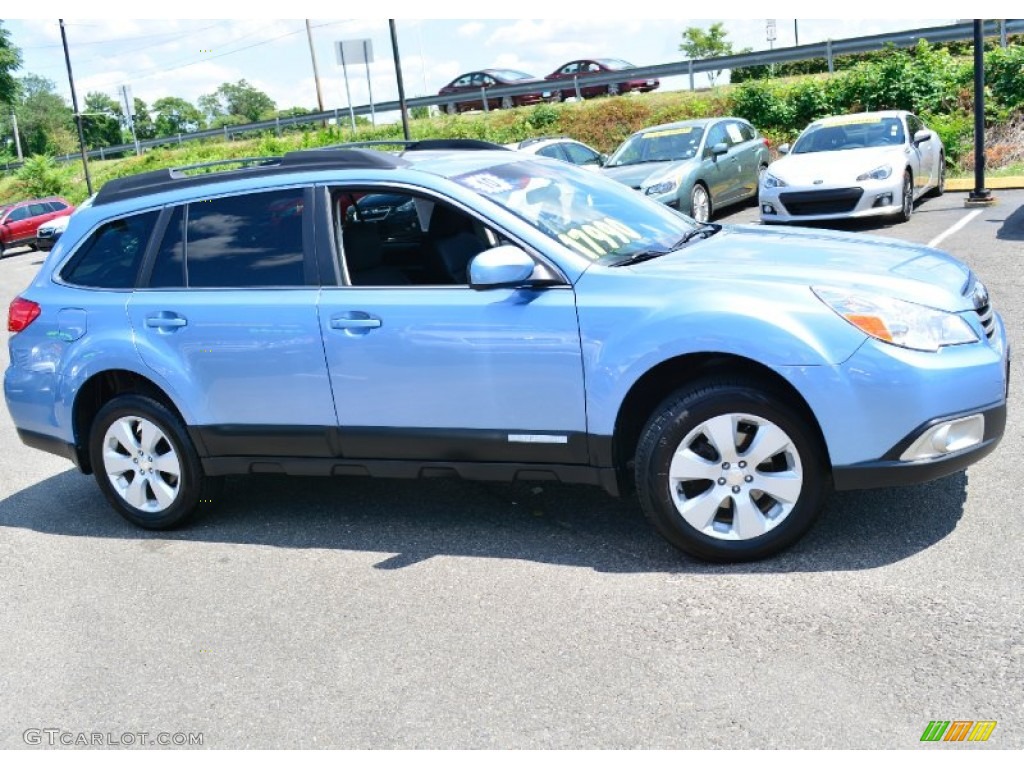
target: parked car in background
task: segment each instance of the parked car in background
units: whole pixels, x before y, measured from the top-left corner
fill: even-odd
[[[945,185],[945,152],[940,137],[912,113],[905,111],[881,111],[823,118],[810,124],[792,146],[781,144],[779,151],[784,157],[772,163],[762,181],[759,200],[762,222],[779,223],[810,220],[887,216],[902,222],[909,220],[913,212],[914,202],[926,194],[942,195]]]
[[[563,65],[544,78],[549,81],[555,81],[559,89],[556,93],[560,99],[567,99],[579,96],[583,98],[605,95],[612,95],[634,91],[643,92],[653,91],[659,87],[660,81],[656,78],[635,78],[625,79],[620,82],[596,84],[591,82],[594,77],[622,71],[625,78],[629,78],[628,70],[634,69],[635,65],[620,59],[607,58],[576,60]]]
[[[590,169],[596,170],[603,166],[607,159],[606,155],[583,143],[566,137],[535,137],[520,142],[504,145],[509,149],[552,158]]]
[[[443,106],[448,115],[464,111],[483,109],[484,94],[487,89],[501,86],[537,83],[537,91],[511,96],[486,98],[488,109],[509,108],[537,104],[552,96],[546,81],[521,71],[508,69],[488,69],[464,74],[439,90],[439,96],[459,97]]]
[[[0,207],[0,257],[8,249],[23,245],[34,248],[37,231],[40,225],[62,215],[68,215],[74,211],[74,207],[66,200],[60,197],[48,197],[43,199],[28,200]]]
[[[91,206],[96,195],[92,195],[84,201],[70,214],[62,215],[50,220],[38,228],[35,239],[35,245],[36,249],[44,251],[50,250],[64,232],[72,215]]]
[[[750,123],[735,116],[685,121],[646,128],[627,138],[609,158],[602,170],[606,175],[701,221],[708,221],[718,208],[757,197],[759,175],[768,167],[770,158],[766,141]]]
[[[635,488],[647,517],[670,542],[696,556],[719,561],[749,560],[777,553],[799,539],[815,522],[827,492],[922,482],[960,471],[994,450],[1005,430],[1010,358],[1005,326],[978,277],[966,265],[931,247],[849,233],[701,224],[596,173],[476,141],[412,141],[397,155],[352,147],[310,150],[201,176],[170,169],[106,182],[92,208],[73,218],[61,242],[10,306],[6,402],[22,442],[76,462],[123,517],[145,528],[168,529],[205,510],[212,526],[238,524],[217,521],[217,491],[225,475],[265,474],[402,478],[453,477],[497,481],[546,479],[597,485],[616,495]],[[391,241],[380,221],[404,222]]]

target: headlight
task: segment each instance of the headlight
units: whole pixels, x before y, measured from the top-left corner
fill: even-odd
[[[868,172],[863,173],[856,178],[857,181],[862,181],[871,179],[876,180],[883,180],[889,178],[892,172],[891,166],[887,165],[882,165]]]
[[[658,180],[643,189],[646,195],[658,195],[672,192],[678,188],[680,181],[679,177],[671,177]]]
[[[787,183],[771,173],[766,171],[763,176],[763,186],[766,188],[775,188],[788,186]]]
[[[870,296],[837,289],[812,287],[814,294],[841,317],[873,338],[905,348],[933,352],[947,346],[977,342],[978,337],[974,330],[960,315],[884,296]]]

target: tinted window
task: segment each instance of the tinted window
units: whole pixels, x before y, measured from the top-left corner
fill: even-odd
[[[130,288],[135,285],[138,269],[151,233],[158,217],[158,212],[150,212],[106,223],[93,234],[62,271],[61,276],[66,282],[77,285],[101,288]]]
[[[156,256],[149,282],[149,286],[154,288],[181,287],[186,285],[184,262],[184,245],[183,230],[184,220],[184,207],[178,207],[173,213],[166,229],[159,249]]]
[[[538,150],[536,154],[542,156],[556,159],[566,161],[566,158],[559,145],[555,144],[551,144]]]
[[[711,128],[708,133],[706,148],[709,149],[720,143],[724,143],[728,145],[731,143],[728,136],[724,123],[718,123]]]
[[[301,190],[282,190],[190,203],[188,207],[186,273],[188,287],[233,287],[300,286],[305,284],[302,226],[303,210],[303,194]]]
[[[43,215],[50,212],[49,207],[43,203],[33,203],[28,207],[29,215],[31,217]]]
[[[29,217],[29,212],[28,207],[24,207],[15,208],[10,214],[7,219],[8,222],[14,222],[21,221]]]
[[[579,165],[595,164],[599,162],[599,155],[586,147],[579,144],[571,143],[567,143],[562,146],[568,157],[570,162]]]

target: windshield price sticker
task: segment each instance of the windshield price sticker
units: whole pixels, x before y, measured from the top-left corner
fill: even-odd
[[[461,181],[467,186],[481,193],[491,195],[495,195],[509,192],[513,190],[514,186],[504,179],[496,175],[489,173],[480,173],[469,176],[462,177]]]
[[[676,135],[683,135],[691,133],[693,131],[693,127],[681,127],[683,128],[668,129],[644,133],[642,136],[646,139],[653,138]]]
[[[883,118],[879,116],[869,116],[852,115],[848,116],[840,116],[824,120],[819,124],[822,126],[851,125],[858,124],[877,124],[882,122]]]
[[[641,239],[641,235],[620,221],[610,218],[592,221],[572,228],[557,236],[561,242],[590,259],[597,259],[625,245]]]

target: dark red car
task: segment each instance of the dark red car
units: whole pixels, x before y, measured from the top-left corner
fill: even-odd
[[[34,248],[37,230],[41,224],[57,217],[71,214],[75,209],[69,202],[59,197],[50,197],[46,198],[24,201],[12,204],[0,205],[0,257],[7,249],[22,245],[27,245]]]
[[[438,91],[440,96],[456,96],[460,98],[444,105],[447,114],[465,111],[483,109],[485,89],[508,85],[522,85],[535,82],[538,86],[537,92],[510,96],[487,98],[487,109],[509,108],[536,104],[549,99],[551,95],[546,81],[520,71],[508,69],[490,69],[463,74]]]
[[[578,96],[576,88],[578,82],[579,96],[586,98],[603,95],[613,95],[632,91],[647,92],[652,91],[659,87],[660,81],[655,78],[640,78],[626,79],[620,82],[608,84],[594,84],[587,81],[592,78],[610,73],[634,69],[635,65],[620,59],[589,59],[572,61],[562,66],[544,79],[548,81],[557,80],[562,87],[557,94],[560,100]],[[628,72],[623,75],[628,78]]]

